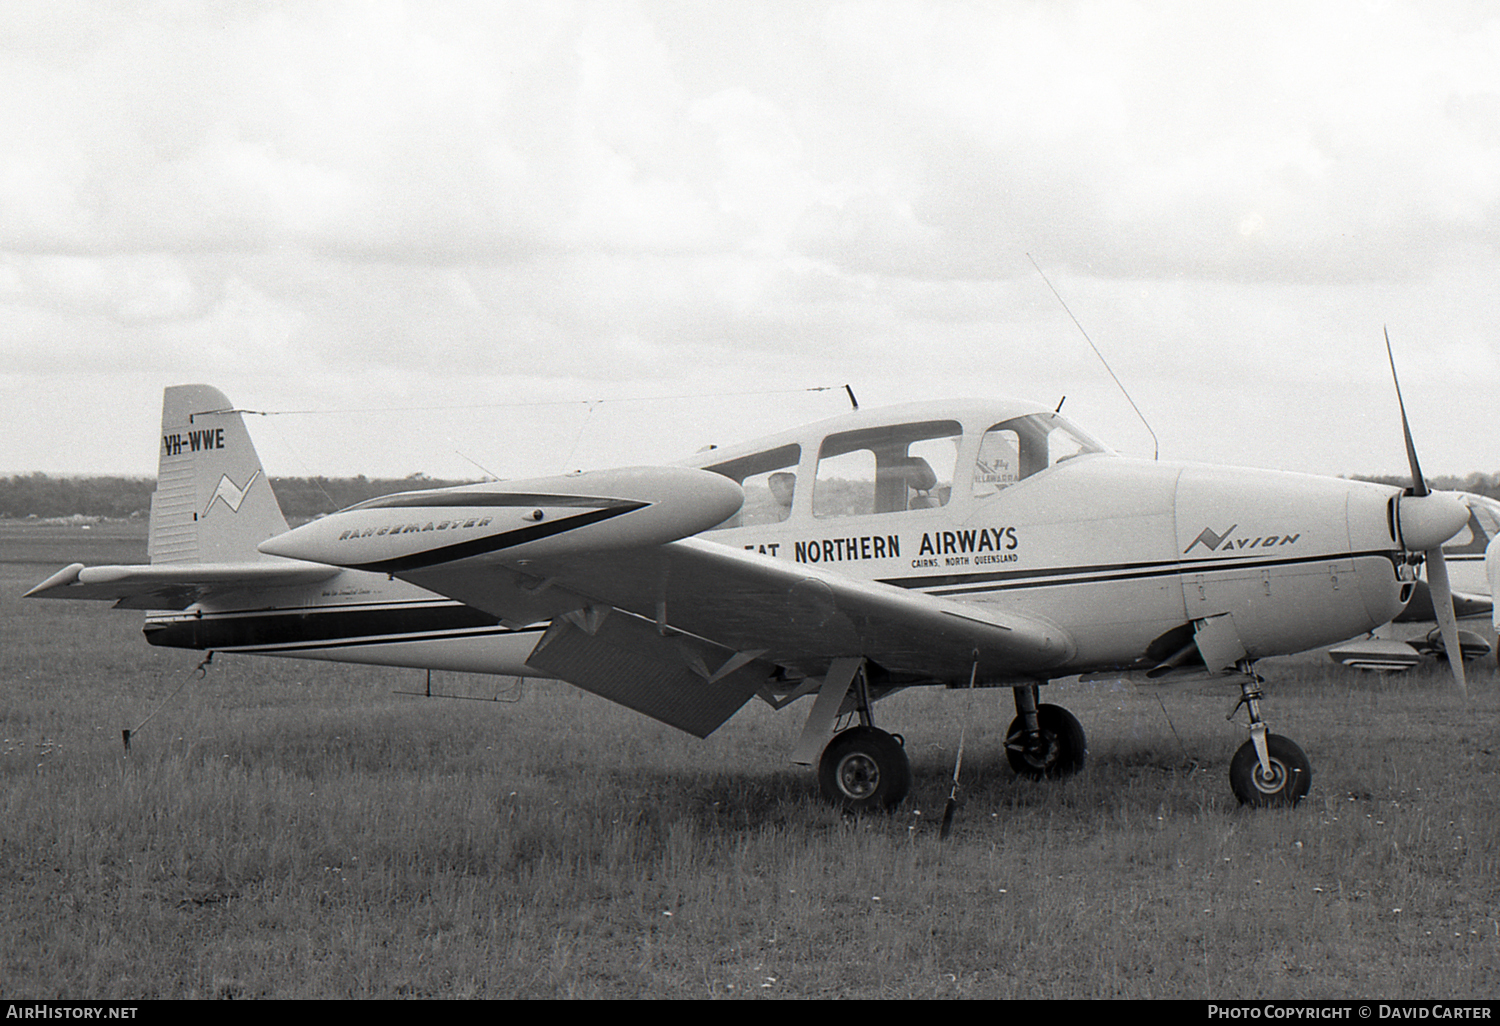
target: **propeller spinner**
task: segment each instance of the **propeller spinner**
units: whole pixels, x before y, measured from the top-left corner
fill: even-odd
[[[1433,605],[1453,678],[1466,700],[1467,690],[1451,588],[1442,544],[1459,531],[1468,520],[1468,510],[1455,496],[1429,490],[1422,474],[1400,390],[1389,336],[1386,330],[1385,339],[1400,410],[1405,443],[1413,485],[1397,500],[1397,523],[1402,545],[1409,551],[1422,551],[1427,567]]]

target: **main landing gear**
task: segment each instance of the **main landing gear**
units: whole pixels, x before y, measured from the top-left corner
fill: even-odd
[[[821,796],[849,811],[891,810],[908,795],[913,777],[902,737],[876,728],[873,723],[866,676],[861,668],[852,674],[853,705],[861,723],[835,735],[827,744],[817,762]],[[1087,740],[1080,722],[1062,707],[1037,703],[1038,691],[1036,684],[1013,688],[1018,713],[1006,735],[1005,745],[1008,762],[1018,774],[1034,779],[1056,779],[1072,775],[1083,768],[1087,757]]]
[[[888,733],[871,725],[862,724],[838,733],[828,744],[820,757],[818,775],[821,793],[827,799],[851,811],[891,809],[901,802],[910,790],[911,770],[900,736]]]
[[[1062,778],[1081,771],[1086,761],[1087,745],[1084,731],[1076,717],[1060,706],[1037,703],[1039,688],[1035,685],[1014,687],[1017,715],[1008,730],[1005,745],[1007,758],[1012,768],[1019,774],[1036,780]]]
[[[1243,705],[1248,708],[1251,738],[1237,750],[1230,767],[1230,787],[1242,805],[1254,807],[1293,806],[1309,792],[1311,778],[1310,762],[1299,746],[1286,737],[1268,733],[1259,708],[1261,678],[1247,665],[1241,668],[1245,675],[1241,683],[1242,695],[1230,717]]]
[[[830,670],[828,681],[839,685],[825,697],[821,691],[804,734],[817,729],[822,718],[823,730],[850,698],[860,723],[835,735],[823,749],[818,761],[818,778],[822,797],[849,811],[888,810],[899,804],[908,794],[911,784],[911,769],[901,736],[878,729],[873,723],[868,679],[862,659],[837,662]]]

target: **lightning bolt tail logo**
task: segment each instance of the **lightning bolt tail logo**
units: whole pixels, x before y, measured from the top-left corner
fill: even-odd
[[[261,474],[261,470],[257,469],[244,487],[240,488],[228,475],[222,475],[209,502],[202,513],[205,517],[216,501],[222,500],[233,512],[237,514],[246,496]]]

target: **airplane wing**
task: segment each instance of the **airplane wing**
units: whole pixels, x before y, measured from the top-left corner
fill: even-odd
[[[977,655],[985,678],[1031,678],[1070,655],[1071,642],[1061,629],[1040,619],[1013,614],[992,615],[977,608],[879,582],[866,582],[697,538],[688,538],[655,547],[563,555],[527,560],[522,567],[482,558],[396,572],[398,576],[512,622],[547,616],[533,603],[549,601],[552,615],[595,607],[617,608],[654,624],[711,641],[732,653],[757,653],[756,659],[808,676],[822,675],[835,657],[862,656],[892,674],[917,679],[968,679]]]
[[[80,599],[114,601],[117,608],[152,610],[180,610],[218,594],[255,589],[285,587],[322,581],[338,574],[340,569],[323,564],[261,561],[240,563],[200,563],[86,566],[80,563],[71,564],[29,590],[25,597]]]
[[[1008,613],[1001,617],[891,585],[856,580],[694,537],[651,548],[581,553],[529,560],[521,567],[484,557],[395,572],[397,576],[516,624],[550,618],[552,623],[527,660],[529,666],[704,738],[758,693],[777,707],[802,693],[795,688],[804,678],[822,678],[838,657],[861,657],[875,665],[878,680],[894,685],[935,681],[966,682],[977,663],[980,681],[1030,681],[1071,654],[1072,642],[1061,629],[1042,620]]]
[[[975,668],[984,683],[1033,681],[1072,655],[1074,641],[1059,627],[1038,617],[992,612],[888,584],[863,581],[695,537],[737,511],[744,498],[738,484],[710,472],[677,468],[636,469],[418,493],[375,499],[261,543],[261,552],[392,575],[487,612],[511,628],[551,621],[527,664],[703,737],[758,692],[769,699],[795,694],[799,680],[826,675],[835,659],[864,658],[880,680],[895,686],[936,681],[967,682]]]

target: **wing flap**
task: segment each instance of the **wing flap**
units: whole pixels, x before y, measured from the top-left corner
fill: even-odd
[[[322,564],[259,561],[251,563],[193,563],[89,566],[74,562],[31,589],[25,597],[113,601],[118,608],[150,610],[180,610],[214,595],[245,590],[298,586],[326,580],[341,572],[338,568]]]
[[[730,666],[736,653],[717,651],[706,642],[685,636],[660,633],[654,624],[626,614],[612,613],[600,618],[578,618],[586,625],[581,627],[570,617],[555,620],[528,659],[528,665],[672,726],[704,739],[751,698],[775,667],[749,662],[722,674],[709,672],[709,664]]]

